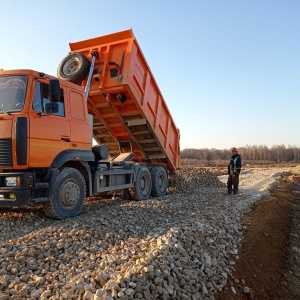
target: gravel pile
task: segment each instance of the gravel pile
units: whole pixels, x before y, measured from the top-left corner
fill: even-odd
[[[172,177],[171,186],[173,192],[182,192],[191,194],[203,189],[212,188],[226,188],[225,184],[220,181],[216,175],[210,172],[207,168],[195,167],[186,167],[177,172],[179,173]]]
[[[242,195],[226,196],[226,176],[217,177],[203,168],[183,168],[180,173],[174,180],[169,194],[164,197],[138,202],[121,200],[117,195],[112,199],[90,198],[85,206],[83,213],[76,218],[63,221],[57,221],[46,219],[39,208],[20,211],[0,211],[0,300],[13,299],[84,299],[88,300],[137,299],[179,299],[183,300],[196,299],[214,299],[214,295],[224,287],[234,268],[235,261],[238,257],[238,246],[242,238],[240,218],[262,194],[258,180],[261,176],[265,190],[277,180],[283,170],[279,169],[266,170],[261,174],[259,170],[241,175]],[[253,176],[255,183],[250,184],[249,176]]]

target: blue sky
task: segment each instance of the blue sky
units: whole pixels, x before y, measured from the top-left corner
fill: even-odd
[[[280,145],[300,146],[300,83],[300,0],[201,0],[169,1],[157,0],[149,1],[137,0],[93,1],[65,0],[41,1],[33,0],[25,1],[21,0],[9,1],[0,0],[0,22],[2,28],[0,38],[0,68],[9,69],[33,69],[54,75],[61,60],[69,53],[69,42],[74,42],[132,28],[158,84],[175,122],[181,133],[181,149],[190,148],[211,148],[224,149],[249,145],[265,145],[269,147]]]

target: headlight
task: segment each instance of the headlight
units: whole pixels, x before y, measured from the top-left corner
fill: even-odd
[[[5,180],[5,184],[7,187],[14,186],[20,186],[20,177],[18,176],[16,177],[6,177]]]

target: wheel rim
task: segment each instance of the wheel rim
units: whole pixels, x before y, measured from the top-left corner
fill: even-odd
[[[63,69],[63,73],[67,75],[74,75],[72,74],[76,73],[80,66],[80,62],[78,58],[76,57],[70,59],[64,64]]]
[[[78,184],[74,182],[70,181],[68,181],[62,186],[61,191],[61,199],[62,203],[65,207],[69,209],[73,208],[77,204],[80,199],[80,188]]]
[[[142,176],[141,181],[141,190],[144,191],[146,187],[146,180],[145,176]]]
[[[164,182],[164,178],[163,174],[161,174],[158,179],[158,186],[160,190],[161,191],[162,191],[164,186],[163,187]]]
[[[141,176],[140,181],[140,188],[141,192],[144,196],[148,194],[149,191],[150,193],[151,188],[151,184],[149,182],[149,175],[148,177],[147,173],[145,173]]]

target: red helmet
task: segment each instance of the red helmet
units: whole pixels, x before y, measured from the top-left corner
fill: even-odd
[[[235,147],[233,147],[229,150],[236,152],[238,152],[237,148]]]

